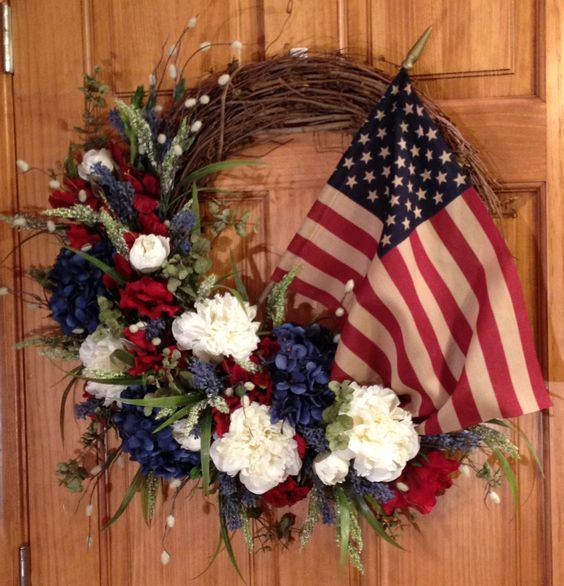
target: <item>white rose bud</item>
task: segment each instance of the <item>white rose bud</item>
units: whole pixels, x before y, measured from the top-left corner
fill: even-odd
[[[187,27],[189,29],[194,29],[197,23],[197,18],[194,16],[188,20]]]
[[[200,44],[200,49],[202,52],[206,52],[211,48],[211,44],[209,41],[205,41]]]
[[[350,457],[347,450],[322,454],[316,457],[313,464],[314,471],[321,481],[326,485],[335,485],[343,482],[348,474]]]
[[[130,252],[130,263],[136,270],[142,273],[150,273],[158,270],[167,258],[170,252],[169,238],[151,234],[149,235],[142,235],[138,236],[133,245]]]
[[[202,127],[202,123],[200,120],[196,120],[191,126],[190,129],[192,133],[196,133],[199,132]]]
[[[199,100],[200,104],[205,105],[209,104],[210,100],[210,97],[206,94],[204,94],[200,96]]]
[[[94,172],[94,165],[100,164],[111,171],[115,168],[115,164],[109,150],[104,148],[99,150],[93,149],[86,152],[83,156],[82,163],[78,167],[78,172],[80,177],[85,180],[88,180],[90,175]]]
[[[233,50],[237,50],[236,51],[241,49],[243,45],[242,45],[241,41],[237,40],[236,40],[232,42],[231,46]]]
[[[193,108],[196,104],[197,103],[195,98],[189,98],[185,100],[184,105],[187,108]]]
[[[61,185],[61,183],[57,180],[54,179],[49,181],[49,187],[53,190],[55,190],[60,189]]]

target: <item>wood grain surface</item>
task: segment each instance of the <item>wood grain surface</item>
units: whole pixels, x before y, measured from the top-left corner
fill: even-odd
[[[244,62],[299,47],[335,50],[344,47],[390,73],[425,27],[434,25],[432,40],[413,73],[419,88],[436,99],[476,146],[501,183],[505,214],[499,224],[517,261],[544,371],[553,391],[564,397],[563,328],[564,287],[563,230],[564,135],[563,2],[559,0],[416,0],[159,0],[13,0],[16,74],[0,78],[0,209],[45,207],[48,193],[46,176],[37,173],[15,176],[14,159],[21,158],[45,169],[62,160],[82,110],[79,88],[83,70],[101,63],[113,96],[127,96],[146,80],[162,49],[166,51],[189,18],[197,14],[200,22],[181,50],[187,57],[204,41],[225,43],[192,60],[189,73],[192,80],[236,57]],[[0,584],[16,584],[18,545],[29,540],[32,552],[32,583],[36,586],[242,585],[223,552],[208,572],[193,580],[206,566],[218,538],[216,505],[198,495],[179,501],[167,548],[174,558],[166,568],[159,562],[166,504],[161,506],[151,529],[145,528],[137,503],[109,532],[99,532],[98,525],[118,504],[135,468],[124,463],[96,496],[93,546],[86,548],[88,525],[83,503],[56,485],[55,463],[70,457],[82,427],[68,413],[66,444],[62,446],[58,426],[61,370],[32,350],[16,354],[11,348],[19,335],[47,323],[47,317],[10,298],[0,298],[0,323],[4,351],[0,357],[0,569]],[[527,586],[564,584],[562,510],[564,499],[564,463],[559,451],[564,443],[563,403],[557,400],[553,414],[526,415],[518,421],[544,459],[545,475],[542,479],[526,456],[517,471],[523,502],[515,512],[508,491],[502,491],[503,507],[486,506],[481,484],[461,477],[429,517],[420,519],[422,534],[408,528],[401,538],[407,553],[394,550],[366,531],[364,576],[349,568],[340,575],[334,531],[327,527],[316,530],[312,544],[303,552],[295,545],[250,555],[239,536],[233,541],[247,585],[451,586]],[[254,293],[258,293],[348,142],[347,135],[293,135],[289,143],[264,155],[266,166],[224,175],[219,181],[240,193],[240,203],[262,220],[258,233],[246,242],[228,236],[219,243],[216,264],[226,264],[228,247],[232,245]],[[50,264],[56,253],[55,247],[37,238],[3,264],[0,285],[13,282],[15,265]],[[16,242],[8,229],[1,228],[0,257],[4,257]],[[239,51],[229,46],[234,39],[246,45]],[[303,506],[295,511],[303,520]]]

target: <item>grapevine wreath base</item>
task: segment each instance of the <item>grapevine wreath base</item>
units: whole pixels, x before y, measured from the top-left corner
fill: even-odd
[[[118,510],[106,525],[113,524],[138,492],[147,521],[152,518],[158,494],[194,490],[217,497],[221,537],[235,566],[229,533],[241,529],[251,549],[256,545],[253,527],[270,528],[260,534],[286,543],[297,534],[305,546],[318,522],[334,524],[343,562],[348,558],[361,569],[361,518],[384,539],[394,545],[399,529],[417,513],[429,513],[459,471],[473,472],[485,482],[485,494],[494,503],[503,475],[517,491],[509,461],[518,459],[518,450],[494,426],[509,427],[503,420],[440,436],[418,436],[413,421],[393,391],[378,385],[364,386],[351,381],[330,381],[330,372],[338,338],[320,322],[298,325],[285,316],[285,297],[296,271],[274,286],[266,302],[258,307],[248,298],[236,265],[229,276],[212,274],[210,257],[216,236],[230,226],[245,236],[248,216],[230,210],[212,187],[216,172],[254,162],[232,160],[250,142],[272,140],[273,133],[356,129],[388,87],[390,79],[382,72],[339,55],[284,56],[241,66],[233,62],[224,73],[213,73],[188,91],[174,51],[151,75],[149,89],[139,88],[129,104],[119,100],[107,110],[105,85],[94,74],[84,76],[86,106],[80,144],[72,144],[62,170],[50,172],[50,208],[39,214],[23,212],[3,218],[16,228],[56,238],[61,248],[52,267],[30,267],[26,273],[43,287],[45,295],[26,294],[26,300],[48,311],[55,323],[31,334],[21,347],[40,346],[52,360],[81,360],[68,374],[70,382],[62,394],[61,420],[74,390],[76,416],[88,422],[78,455],[57,466],[59,482],[73,492],[85,493],[90,511],[96,483],[107,480],[118,457],[126,453],[138,468]],[[491,209],[496,209],[495,184],[472,147],[430,98],[421,99]],[[277,515],[276,509],[292,505],[308,498],[308,514],[302,528],[291,511]],[[173,80],[172,94],[157,91],[166,75]],[[17,164],[23,173],[34,169],[22,159]],[[160,559],[167,564],[171,555],[164,549]],[[363,440],[362,425],[374,442]],[[343,296],[356,286],[346,282]],[[167,516],[168,531],[175,519]],[[87,465],[96,456],[96,467]]]

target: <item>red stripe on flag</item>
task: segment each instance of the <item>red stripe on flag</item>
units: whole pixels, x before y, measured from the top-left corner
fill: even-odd
[[[339,280],[344,284],[350,279],[357,283],[361,282],[363,277],[351,267],[347,265],[299,234],[296,234],[287,249],[299,258],[303,259],[321,271]],[[336,241],[334,246],[339,246],[338,241]]]
[[[472,329],[461,309],[458,305],[453,295],[427,254],[423,246],[420,237],[415,229],[410,236],[414,257],[419,270],[431,292],[435,298],[442,312],[451,334],[464,355],[466,353],[473,335]]]
[[[327,292],[316,287],[302,280],[296,276],[292,282],[291,288],[292,290],[305,296],[314,301],[322,304],[330,310],[335,311],[340,305],[340,300],[338,300]],[[278,267],[277,267],[270,279],[274,282],[279,282],[288,272]]]
[[[434,371],[441,384],[449,394],[454,392],[456,385],[456,379],[450,370],[446,359],[441,349],[434,327],[427,314],[424,307],[419,298],[408,267],[403,258],[400,245],[391,250],[381,258],[382,264],[399,291],[409,309],[430,359]]]
[[[517,272],[510,254],[504,241],[492,221],[483,203],[474,189],[470,188],[462,196],[464,200],[482,226],[495,251],[509,290],[520,334],[521,342],[530,378],[532,388],[540,410],[552,406],[538,362],[537,355],[534,346],[532,334],[528,320],[521,286]]]
[[[371,235],[330,208],[319,201],[316,201],[308,214],[308,217],[322,226],[342,240],[355,248],[364,254],[368,259],[372,259],[378,247],[378,241]],[[380,221],[375,218],[375,230]],[[341,196],[349,202],[350,200],[345,196]]]
[[[421,395],[422,401],[418,416],[426,416],[436,411],[433,403],[424,390],[411,363],[406,350],[401,326],[393,313],[380,298],[366,279],[357,292],[356,300],[365,310],[376,318],[389,333],[394,342],[397,354],[397,368],[398,376],[402,383],[408,387],[415,390]],[[381,351],[375,342],[363,335],[366,348],[361,344],[359,350],[373,354]],[[384,378],[377,364],[368,358],[367,363]],[[345,335],[346,330],[352,326],[348,321],[343,330],[342,336]],[[355,352],[357,347],[353,348],[347,344]]]
[[[480,306],[475,327],[483,352],[484,358],[491,382],[499,404],[501,415],[505,417],[523,412],[512,383],[506,358],[504,352],[500,334],[489,298],[487,282],[485,271],[479,259],[469,245],[449,214],[447,206],[433,217],[430,221],[464,275],[477,298]]]
[[[350,351],[364,361],[373,370],[381,377],[383,382],[386,386],[390,386],[392,371],[390,363],[385,353],[370,339],[362,332],[348,322],[341,335],[341,343],[348,347]],[[339,368],[340,373],[345,374],[344,378],[353,379],[351,375],[346,373]],[[332,377],[338,375],[334,366]],[[361,384],[369,381],[355,381]]]

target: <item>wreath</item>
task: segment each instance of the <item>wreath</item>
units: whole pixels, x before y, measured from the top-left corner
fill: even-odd
[[[32,296],[34,304],[48,311],[55,324],[30,335],[19,347],[40,346],[52,360],[80,360],[62,394],[61,423],[73,388],[83,388],[82,398],[74,406],[75,416],[88,422],[78,455],[57,466],[58,482],[73,492],[88,494],[90,515],[95,486],[107,478],[121,453],[139,466],[120,507],[105,527],[112,526],[138,492],[146,520],[152,519],[159,490],[177,495],[190,487],[217,498],[221,536],[233,564],[237,567],[230,541],[230,532],[241,529],[251,549],[267,535],[286,544],[297,536],[305,547],[318,523],[334,524],[343,564],[347,558],[361,570],[361,519],[393,546],[401,528],[419,513],[428,514],[458,474],[474,472],[485,484],[485,497],[499,504],[498,490],[505,476],[516,498],[517,486],[510,462],[519,459],[518,449],[501,432],[512,425],[500,419],[456,432],[419,436],[413,416],[394,391],[381,385],[330,379],[339,337],[320,320],[307,324],[295,324],[286,313],[286,296],[299,270],[290,270],[273,287],[264,303],[250,299],[235,263],[229,276],[211,273],[214,241],[223,230],[233,227],[243,238],[249,229],[247,215],[230,209],[212,184],[216,173],[258,161],[232,159],[247,143],[271,139],[274,132],[343,130],[359,126],[392,81],[384,73],[339,55],[284,56],[242,66],[234,62],[221,74],[214,73],[188,90],[174,53],[151,74],[149,88],[139,87],[129,103],[120,100],[107,112],[106,87],[95,72],[84,76],[85,111],[80,144],[71,144],[61,172],[50,171],[50,207],[39,214],[23,212],[2,218],[18,229],[50,234],[61,246],[53,266],[28,268],[27,274],[44,288],[46,297]],[[431,98],[421,97],[422,102],[491,209],[496,209],[495,183],[475,152]],[[291,509],[278,516],[274,509],[291,506],[307,498],[308,515],[300,528]],[[165,74],[175,81],[171,96],[159,91]],[[21,173],[34,170],[25,160],[17,161]],[[116,432],[120,444],[112,447],[109,432]],[[94,469],[86,467],[94,453],[99,460]],[[165,532],[175,525],[171,507]],[[170,553],[163,549],[160,561],[169,563]],[[343,292],[351,293],[355,283],[346,282]],[[269,527],[256,537],[255,527]]]

